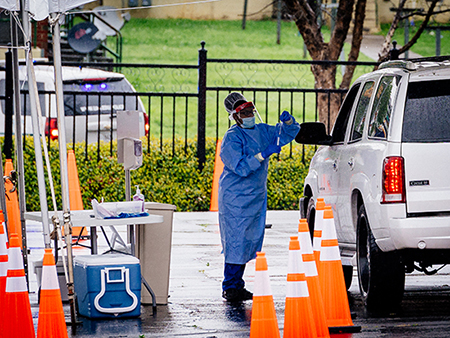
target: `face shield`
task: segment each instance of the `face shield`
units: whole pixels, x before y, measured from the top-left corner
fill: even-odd
[[[235,112],[238,114],[241,119],[246,117],[250,117],[254,115],[256,115],[260,121],[261,122],[263,122],[253,102],[249,101],[249,102],[244,103],[235,108]],[[232,116],[232,115],[233,114],[229,115]]]

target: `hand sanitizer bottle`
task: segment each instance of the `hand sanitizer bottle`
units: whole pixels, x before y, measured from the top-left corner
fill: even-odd
[[[134,196],[133,197],[133,201],[142,201],[142,212],[144,212],[144,203],[145,199],[143,194],[141,192],[139,188],[139,185],[136,185],[136,192]]]

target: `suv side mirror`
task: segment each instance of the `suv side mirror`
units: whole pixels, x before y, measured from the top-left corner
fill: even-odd
[[[331,136],[326,134],[326,129],[324,124],[320,122],[305,122],[300,125],[300,130],[295,139],[296,142],[302,144],[326,145],[330,145],[332,140]]]

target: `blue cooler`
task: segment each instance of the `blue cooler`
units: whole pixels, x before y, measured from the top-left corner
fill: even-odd
[[[78,310],[80,315],[91,318],[104,318],[135,317],[140,315],[141,283],[141,276],[139,259],[133,256],[121,254],[108,254],[104,255],[74,256],[74,282],[75,292],[77,296]]]

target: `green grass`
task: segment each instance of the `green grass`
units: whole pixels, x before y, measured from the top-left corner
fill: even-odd
[[[293,22],[282,21],[280,45],[276,43],[277,37],[277,22],[273,20],[247,21],[246,29],[242,30],[242,21],[199,21],[183,19],[131,19],[121,30],[123,38],[123,63],[129,63],[198,65],[198,51],[201,47],[200,42],[205,40],[208,59],[252,59],[275,60],[297,60],[310,59],[308,55],[304,56],[303,40]],[[301,88],[314,88],[314,78],[308,65],[301,65],[222,63],[210,63],[207,72],[207,86],[212,87]],[[145,106],[151,118],[151,135],[164,138],[171,137],[173,129],[176,135],[184,137],[187,124],[187,137],[195,137],[197,133],[197,107],[195,98],[189,100],[188,108],[183,100],[153,98],[150,103],[146,98],[142,98]],[[144,68],[134,69],[121,68],[122,71],[138,92],[197,93],[198,87],[198,70],[148,69]],[[265,122],[272,124],[277,122],[279,114],[284,110],[290,110],[297,119],[303,120],[304,111],[306,120],[310,121],[315,119],[315,98],[313,94],[309,94],[305,97],[297,93],[292,100],[287,94],[269,93],[267,109],[265,103],[266,99],[262,93],[254,97],[252,92],[244,93],[248,99],[258,101],[258,108]],[[219,137],[228,129],[228,121],[222,103],[226,93],[221,93],[217,99],[216,93],[209,91],[207,98],[207,136],[216,137],[216,112],[220,113],[218,132]],[[372,67],[358,67],[354,79],[366,72],[371,71]],[[324,26],[323,31],[325,42],[330,38],[329,29]],[[341,73],[338,69],[337,86],[340,82]],[[114,42],[111,38],[108,42],[114,50]],[[345,45],[345,55],[349,53],[349,45]],[[360,60],[371,61],[361,54]],[[185,111],[188,111],[188,121],[185,121]],[[175,118],[172,113],[175,104]],[[161,116],[161,106],[164,112]],[[161,132],[161,118],[163,127]]]
[[[208,52],[208,57],[213,58],[280,59],[294,60],[303,58],[303,40],[298,34],[297,28],[293,22],[282,22],[281,35],[281,43],[277,45],[277,22],[268,20],[260,21],[248,21],[244,31],[240,21],[198,21],[183,19],[132,19],[122,29],[124,49],[123,58],[124,62],[196,64],[201,41],[205,41]]]

